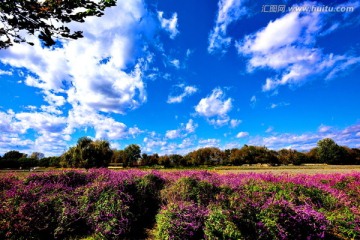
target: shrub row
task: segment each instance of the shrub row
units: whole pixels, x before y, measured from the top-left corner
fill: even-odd
[[[31,175],[23,179],[11,175],[0,177],[0,239],[80,239],[86,237],[97,239],[143,239],[147,237],[158,239],[360,239],[360,174],[356,173],[348,174],[279,176],[268,174],[244,174],[220,175],[203,171],[149,172],[132,170],[115,172],[104,170],[92,170],[87,172],[77,171],[70,171]]]

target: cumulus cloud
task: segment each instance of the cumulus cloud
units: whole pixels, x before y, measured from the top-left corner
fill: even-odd
[[[198,126],[198,124],[194,123],[193,119],[189,119],[189,120],[186,124],[182,123],[181,124],[179,128],[174,130],[170,130],[166,131],[165,137],[169,139],[182,138],[186,137],[188,134],[193,133],[194,133],[196,129]]]
[[[169,95],[168,98],[167,103],[171,103],[169,104],[176,103],[181,103],[184,99],[184,98],[192,95],[198,91],[198,89],[194,86],[187,86],[184,84],[180,84],[175,86],[177,92],[180,91],[182,91],[177,95]]]
[[[19,44],[15,47],[0,51],[1,62],[16,68],[26,68],[28,73],[25,77],[25,84],[42,90],[46,101],[52,106],[62,106],[66,101],[73,105],[79,105],[98,111],[120,113],[124,113],[130,109],[136,108],[146,101],[146,92],[142,79],[144,63],[147,53],[142,50],[149,34],[149,29],[153,20],[148,18],[149,24],[139,20],[148,16],[141,0],[135,0],[130,2],[119,2],[116,7],[106,9],[105,14],[102,18],[91,17],[84,23],[72,23],[70,27],[74,29],[81,29],[84,33],[84,38],[74,41],[61,40],[62,47],[54,48],[44,48],[38,40],[34,39],[35,45]]]
[[[43,143],[45,153],[60,153],[65,150],[71,134],[78,130],[90,128],[95,129],[95,137],[113,140],[132,137],[142,132],[137,126],[129,127],[113,118],[110,114],[125,114],[130,110],[137,108],[147,101],[147,95],[143,78],[148,65],[152,60],[148,47],[152,44],[154,35],[161,27],[159,22],[154,15],[148,13],[143,1],[139,0],[118,2],[116,7],[105,9],[105,15],[100,18],[90,17],[83,23],[70,23],[69,27],[73,30],[82,30],[84,37],[75,41],[60,39],[57,47],[47,48],[43,46],[37,38],[32,39],[35,45],[20,44],[0,51],[0,61],[8,68],[12,68],[11,72],[1,70],[0,74],[12,74],[19,73],[20,83],[40,89],[45,104],[31,109],[31,112],[1,112],[0,128],[14,135],[12,142],[19,141],[26,142],[26,133],[32,130],[36,132],[32,145]],[[168,24],[169,29],[174,30],[173,25],[178,20],[175,14]],[[2,147],[6,143],[0,143]],[[58,141],[59,145],[54,144]]]
[[[218,3],[218,11],[217,16],[215,21],[215,25],[209,35],[208,41],[209,43],[208,48],[208,52],[211,53],[219,52],[224,53],[228,50],[227,49],[231,43],[231,37],[227,36],[227,29],[230,24],[235,21],[239,19],[246,14],[246,9],[243,5],[244,0],[220,0]]]
[[[198,142],[201,148],[202,147],[218,147],[221,141],[219,139],[211,138],[209,139],[202,139],[198,141]]]
[[[0,131],[5,134],[0,139],[0,154],[11,150],[16,149],[30,153],[30,151],[36,151],[57,154],[63,152],[66,147],[66,142],[71,137],[63,132],[67,125],[66,118],[47,113],[48,112],[24,112],[16,113],[10,109],[8,112],[0,112]],[[26,134],[31,134],[31,130],[36,132],[34,141],[25,138]]]
[[[233,119],[231,120],[230,121],[230,127],[234,128],[238,126],[238,125],[242,123],[242,121],[237,119]]]
[[[163,18],[164,12],[160,11],[158,11],[158,18],[161,24],[161,27],[170,34],[170,38],[173,39],[179,34],[178,26],[178,22],[177,13],[173,13],[172,17],[169,19]]]
[[[232,108],[232,103],[233,99],[229,98],[225,99],[225,95],[223,91],[219,88],[215,88],[210,95],[206,97],[201,99],[199,103],[195,106],[195,110],[199,115],[204,117],[207,118],[210,123],[216,126],[222,126],[227,124],[230,120],[228,113]]]
[[[331,127],[327,126],[327,129],[323,128],[325,126],[320,126],[318,132],[298,134],[288,133],[275,133],[268,137],[264,137],[258,136],[251,138],[248,143],[250,145],[265,146],[273,149],[290,148],[300,150],[308,150],[316,146],[317,142],[322,139],[327,138],[332,138],[337,144],[352,147],[360,147],[360,139],[358,134],[360,130],[360,124],[356,124],[342,129],[338,129]],[[320,131],[325,130],[327,131]]]
[[[227,113],[231,110],[232,106],[232,98],[224,99],[224,92],[219,88],[217,88],[212,91],[211,95],[208,96],[200,100],[198,104],[195,108],[196,111],[199,115],[207,117],[222,116],[227,115]]]
[[[322,125],[318,128],[318,132],[323,133],[330,131],[332,127],[324,125]]]
[[[191,119],[188,119],[190,120],[186,123],[185,128],[185,129],[187,133],[191,133],[195,132],[195,130],[198,126],[198,124],[194,123],[195,122]]]
[[[250,136],[249,135],[249,133],[247,132],[239,132],[236,136],[236,138],[242,138]]]
[[[318,37],[327,29],[325,24],[331,16],[328,12],[290,12],[279,18],[274,21],[269,22],[266,27],[252,34],[245,36],[243,40],[236,43],[239,54],[249,57],[248,70],[252,71],[257,68],[264,68],[274,70],[278,75],[266,79],[266,83],[262,87],[263,91],[268,91],[273,90],[282,85],[300,85],[312,77],[321,75],[326,79],[330,79],[335,77],[349,67],[360,64],[360,57],[355,57],[348,54],[336,55],[331,53],[325,54],[323,50],[316,45]],[[302,6],[311,6],[318,3],[304,2]]]
[[[155,137],[156,136],[148,136],[150,137],[146,137],[143,139],[144,145],[145,143],[144,150],[146,152],[152,152],[158,147],[163,147],[168,144],[167,143],[167,142]]]
[[[14,74],[10,71],[5,71],[0,69],[0,77],[2,75],[6,75],[10,76]]]
[[[190,152],[194,149],[194,139],[190,138],[183,138],[179,143],[171,142],[173,143],[168,143],[160,148],[160,154],[164,155],[167,154],[180,154],[184,155]]]
[[[178,59],[174,59],[169,62],[176,68],[179,69],[180,67],[180,61]]]
[[[177,138],[181,136],[180,134],[180,130],[168,130],[165,135],[167,138],[172,139]]]

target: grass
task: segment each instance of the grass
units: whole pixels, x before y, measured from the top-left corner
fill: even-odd
[[[263,173],[267,172],[275,174],[287,173],[290,174],[320,174],[343,173],[350,173],[356,171],[360,171],[360,165],[337,165],[315,164],[305,164],[307,165],[293,166],[295,165],[281,166],[255,165],[249,166],[227,166],[217,167],[212,170],[222,174],[229,173],[247,173],[252,172]]]

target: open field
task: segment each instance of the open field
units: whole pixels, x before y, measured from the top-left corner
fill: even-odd
[[[295,174],[324,174],[339,173],[343,173],[360,172],[360,165],[331,165],[315,164],[317,165],[312,165],[290,166],[275,166],[277,167],[262,165],[253,166],[227,167],[217,167],[212,170],[222,174],[231,173],[251,173],[249,172],[265,173],[282,174],[280,173]]]

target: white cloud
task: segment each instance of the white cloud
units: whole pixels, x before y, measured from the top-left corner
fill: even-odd
[[[190,120],[186,123],[185,129],[187,133],[191,133],[195,132],[195,130],[198,126],[198,124],[194,124],[194,121],[192,119],[188,119]]]
[[[227,49],[231,43],[231,37],[227,36],[227,29],[230,24],[246,14],[246,9],[243,5],[243,0],[220,0],[218,3],[218,11],[217,16],[213,30],[210,32],[208,40],[209,41],[208,50],[209,53],[219,52],[226,53]]]
[[[85,109],[79,106],[75,106],[69,113],[67,121],[68,124],[65,132],[69,134],[73,133],[77,129],[95,128],[94,129],[96,133],[94,138],[100,139],[117,140],[126,138],[133,137],[143,132],[135,126],[133,127],[128,127],[123,123],[119,122],[114,119],[110,117],[105,116],[94,111],[93,110]]]
[[[275,129],[271,126],[269,127],[265,130],[266,133],[270,133]]]
[[[71,23],[71,29],[80,29],[84,31],[84,38],[73,41],[62,40],[62,48],[43,48],[38,40],[34,39],[35,46],[30,46],[26,44],[19,44],[15,47],[0,51],[1,62],[17,68],[25,68],[32,73],[25,76],[25,84],[42,89],[45,99],[50,105],[60,106],[64,104],[65,100],[72,105],[78,105],[98,111],[120,113],[124,113],[128,110],[136,108],[146,101],[146,91],[142,80],[144,60],[147,53],[143,48],[146,43],[141,36],[150,35],[153,19],[149,18],[141,0],[136,0],[129,2],[119,2],[116,7],[109,8],[101,18],[91,17],[84,23]],[[148,23],[139,20],[145,17]]]
[[[343,55],[325,54],[322,49],[317,47],[316,42],[317,38],[326,30],[326,20],[332,16],[328,13],[322,12],[290,12],[280,18],[270,22],[266,27],[253,34],[245,36],[243,40],[236,43],[238,52],[250,58],[248,64],[248,70],[252,71],[257,68],[266,68],[275,71],[278,75],[266,79],[266,83],[263,86],[263,91],[268,91],[273,90],[282,85],[300,85],[314,76],[324,76],[324,78],[329,79],[336,77],[339,73],[343,73],[345,69],[360,64],[360,57],[356,57],[345,54]],[[316,4],[316,3],[305,2],[302,6],[308,6]]]
[[[183,84],[179,84],[181,85],[176,85],[176,88],[181,90],[183,92],[176,96],[171,95],[169,96],[168,97],[167,103],[181,103],[185,97],[191,96],[192,95],[198,91],[198,89],[194,86],[186,86]]]
[[[169,19],[163,18],[164,12],[160,11],[158,11],[158,18],[161,24],[161,27],[170,34],[170,38],[173,39],[179,34],[179,32],[177,28],[178,26],[178,22],[177,13],[173,13],[172,17]]]
[[[180,61],[178,59],[174,59],[169,62],[176,68],[179,69],[180,67]]]
[[[65,141],[69,140],[69,135],[64,133],[64,129],[66,128],[66,118],[43,112],[25,112],[15,113],[10,110],[7,112],[0,112],[0,131],[7,134],[4,136],[0,137],[0,153],[9,151],[14,149],[28,153],[35,151],[43,152],[49,154],[61,154],[67,146]],[[25,138],[26,134],[31,134],[30,129],[36,132],[34,141]]]
[[[152,152],[156,149],[153,148],[161,147],[165,147],[163,146],[167,145],[167,142],[155,137],[156,136],[152,135],[149,137],[145,137],[143,140],[144,144],[145,142],[144,151],[147,152]]]
[[[332,127],[324,125],[322,125],[318,128],[318,132],[322,133],[329,132],[327,131],[331,130]]]
[[[171,130],[166,131],[165,137],[169,139],[182,138],[186,137],[188,134],[193,133],[194,133],[196,129],[198,126],[198,124],[194,123],[195,122],[191,119],[189,119],[189,120],[186,124],[182,123],[179,129]]]
[[[200,143],[201,147],[218,147],[220,142],[222,142],[218,139],[212,138],[208,139],[205,139],[199,140],[199,145]]]
[[[242,121],[237,119],[233,119],[231,120],[230,121],[230,127],[234,128],[238,126],[240,124],[241,124]]]
[[[247,132],[239,132],[236,136],[238,138],[242,138],[250,136],[249,135],[249,133]]]
[[[257,100],[256,96],[254,95],[253,95],[250,100],[250,106],[254,108],[256,104]]]
[[[28,136],[23,135],[31,129],[36,132],[32,144],[38,144],[43,143],[44,149],[47,153],[62,153],[67,146],[66,142],[75,131],[91,128],[95,130],[95,137],[111,140],[133,137],[142,132],[138,127],[134,126],[129,127],[111,117],[110,113],[123,114],[142,105],[147,100],[146,91],[143,79],[149,63],[152,59],[147,46],[152,44],[155,33],[161,27],[155,16],[148,13],[143,1],[139,0],[118,2],[116,7],[105,9],[105,15],[100,18],[96,17],[88,17],[84,23],[72,23],[68,26],[73,30],[82,30],[85,37],[74,41],[60,39],[62,47],[44,49],[39,40],[34,37],[33,41],[35,45],[20,44],[0,51],[0,61],[12,69],[18,70],[19,77],[24,79],[17,81],[32,87],[38,88],[46,104],[32,108],[30,112],[22,112],[16,113],[12,111],[0,114],[0,128],[14,135],[11,142],[18,140],[26,143]],[[0,148],[11,145],[0,142]],[[3,75],[10,73],[0,70]],[[58,139],[59,145],[54,144]],[[50,149],[52,143],[54,147]]]
[[[206,118],[210,124],[219,127],[230,124],[232,126],[236,125],[237,121],[241,121],[234,119],[232,121],[228,115],[232,108],[232,104],[233,98],[228,98],[226,99],[223,91],[219,88],[215,88],[210,95],[206,97],[201,99],[197,105],[195,106],[195,110],[197,114]]]
[[[14,74],[10,71],[5,71],[0,69],[0,77],[2,75],[6,75],[10,76]]]
[[[277,103],[272,103],[270,106],[271,109],[275,109],[275,108],[288,106],[291,104],[289,103],[284,102],[281,102]]]
[[[168,130],[165,135],[168,139],[172,139],[179,138],[181,135],[179,130]]]
[[[290,148],[300,150],[308,150],[316,146],[317,142],[322,139],[327,138],[332,138],[337,144],[352,147],[357,147],[360,143],[360,139],[358,135],[360,128],[360,124],[356,124],[342,129],[336,129],[332,127],[327,126],[327,131],[318,131],[322,129],[320,128],[316,133],[305,133],[301,134],[285,133],[275,133],[268,137],[257,136],[250,139],[248,143],[250,145],[265,146],[273,149]]]
[[[215,117],[217,116],[222,117],[226,116],[229,111],[231,110],[232,106],[232,98],[224,99],[224,92],[219,88],[217,88],[212,91],[212,94],[200,100],[198,104],[195,108],[196,112],[200,115],[206,117]]]

